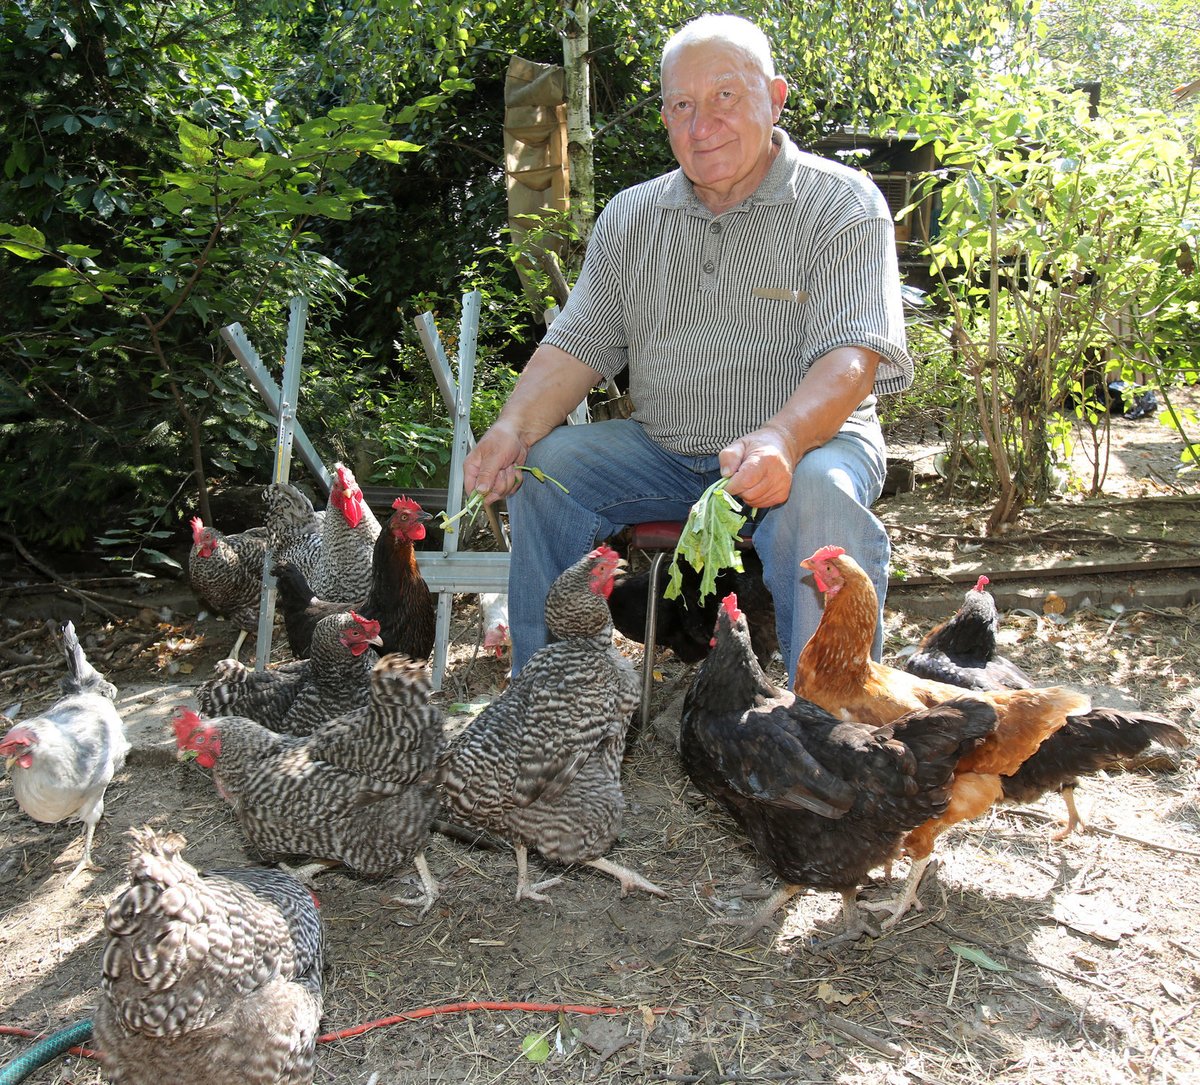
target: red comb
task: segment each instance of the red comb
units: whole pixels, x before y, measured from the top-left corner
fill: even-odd
[[[844,548],[834,545],[826,545],[818,550],[810,560],[815,561],[832,561],[844,555],[845,551]]]
[[[422,511],[420,505],[414,500],[404,495],[396,498],[392,505],[394,510]]]
[[[978,579],[973,589],[975,592],[981,592],[990,582],[989,578],[985,575],[981,575]]]
[[[738,602],[736,593],[729,593],[721,602],[721,607],[732,623],[742,617],[742,613],[738,606]]]

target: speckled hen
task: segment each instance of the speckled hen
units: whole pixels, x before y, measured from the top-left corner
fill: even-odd
[[[268,506],[266,522],[269,549],[274,560],[285,560],[293,563],[310,580],[316,571],[321,549],[321,534],[326,511],[317,512],[308,497],[291,483],[276,482],[265,488],[262,495]]]
[[[212,769],[216,789],[230,804],[251,846],[267,857],[303,856],[315,860],[304,873],[341,863],[360,875],[380,877],[399,873],[412,864],[423,883],[419,895],[393,901],[427,910],[439,892],[423,856],[437,802],[436,764],[443,745],[441,712],[429,703],[430,686],[426,666],[397,653],[382,658],[372,671],[368,705],[336,718],[307,738],[277,734],[246,718],[235,716],[204,720],[188,709],[178,709],[174,723],[178,748],[195,753],[198,765]]]
[[[191,588],[202,604],[239,626],[239,634],[230,655],[236,659],[247,635],[257,629],[264,564],[267,547],[267,532],[265,528],[253,528],[237,534],[225,535],[213,527],[206,527],[200,517],[192,517],[191,524],[193,542],[188,561],[188,577]]]
[[[214,676],[201,685],[196,696],[204,715],[243,715],[274,731],[303,736],[311,734],[322,724],[368,702],[371,670],[379,658],[371,648],[380,646],[379,623],[347,610],[320,620],[314,633],[310,659],[283,664],[263,671],[252,670],[232,659],[220,660],[214,667]]]
[[[516,899],[547,900],[540,891],[560,880],[556,878],[530,885],[527,868],[528,848],[562,865],[587,864],[619,879],[623,894],[634,888],[665,896],[661,889],[630,870],[604,858],[620,832],[624,808],[620,771],[628,723],[639,702],[639,684],[631,664],[615,650],[607,601],[619,556],[603,545],[563,572],[550,588],[545,606],[547,626],[556,641],[536,652],[510,684],[447,748],[441,767],[441,788],[451,810],[463,820],[509,839],[515,847],[518,867]]]
[[[315,1045],[322,1008],[323,933],[316,903],[310,892],[289,875],[277,870],[258,868],[199,871],[182,858],[183,836],[133,829],[128,886],[106,910],[101,990],[94,1018],[94,1035],[108,1079],[120,1085],[161,1085],[168,1082],[202,1082],[206,1085],[308,1085],[314,1079]]]
[[[341,462],[335,465],[334,478],[321,531],[320,553],[313,573],[308,577],[313,594],[319,598],[333,600],[360,600],[366,597],[371,585],[374,544],[381,531],[381,526],[368,505],[352,471]]]

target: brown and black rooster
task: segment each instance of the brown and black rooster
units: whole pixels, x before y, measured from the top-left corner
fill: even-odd
[[[374,544],[370,588],[361,604],[320,599],[313,592],[300,566],[286,560],[277,560],[272,571],[277,578],[281,611],[292,655],[302,659],[309,654],[313,631],[321,619],[334,613],[352,610],[379,623],[380,653],[402,652],[414,659],[428,658],[433,648],[437,617],[434,600],[420,572],[413,545],[426,537],[425,523],[431,518],[417,502],[402,496],[393,502],[393,512]]]

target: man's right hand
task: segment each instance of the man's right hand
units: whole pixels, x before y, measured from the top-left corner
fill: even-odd
[[[515,468],[525,463],[529,450],[502,420],[498,421],[486,431],[464,460],[464,492],[468,494],[478,491],[485,493],[487,504],[504,498],[517,490],[522,483],[522,473]]]

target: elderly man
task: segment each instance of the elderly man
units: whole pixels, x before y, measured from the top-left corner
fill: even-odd
[[[466,461],[465,485],[494,499],[508,496],[513,546],[508,595],[514,674],[547,639],[542,606],[553,578],[601,539],[632,523],[685,518],[691,505],[716,478],[729,476],[728,492],[761,512],[753,537],[776,608],[778,634],[789,676],[821,613],[819,594],[800,577],[799,562],[825,543],[841,544],[870,573],[883,603],[890,550],[886,532],[868,507],[881,493],[886,458],[875,411],[875,393],[898,392],[911,382],[912,364],[906,352],[892,223],[886,203],[871,181],[853,170],[799,151],[776,125],[788,94],[763,33],[741,17],[709,14],[686,25],[669,40],[661,57],[662,116],[679,169],[614,195],[597,220],[581,275],[562,313],[532,356],[505,407]],[[563,427],[565,416],[591,389],[628,365],[632,418]],[[570,490],[523,481],[515,465],[538,467]]]

